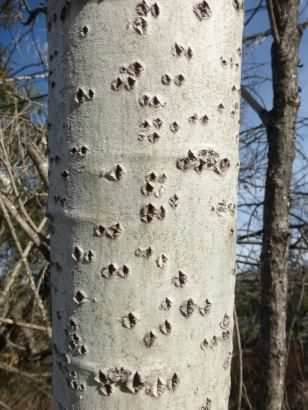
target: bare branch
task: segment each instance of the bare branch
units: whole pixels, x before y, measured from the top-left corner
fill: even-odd
[[[23,23],[25,26],[33,24],[38,16],[41,14],[47,15],[47,6],[40,6],[28,11],[29,15],[27,20]]]
[[[243,41],[244,43],[245,44],[250,43],[259,42],[272,35],[272,31],[273,30],[269,29],[262,32],[256,33],[249,36],[244,37]],[[298,27],[300,31],[304,31],[308,26],[308,20],[307,20],[302,23],[298,25]]]
[[[13,204],[8,198],[1,194],[0,195],[0,201],[2,201],[5,207],[11,216],[20,227],[27,236],[43,254],[48,261],[49,257],[49,249],[47,243],[47,239],[41,234],[37,234],[22,217],[19,213],[16,208]]]
[[[48,316],[44,305],[36,288],[31,271],[28,261],[24,256],[22,248],[13,225],[9,214],[4,203],[2,195],[0,197],[0,206],[5,220],[8,226],[11,235],[12,235],[15,245],[25,267],[26,273],[29,280],[31,289],[33,292],[36,301],[41,312],[42,317],[46,323],[49,323]]]
[[[11,183],[21,211],[26,221],[32,229],[36,232],[37,232],[37,228],[29,214],[26,209],[19,193],[15,180],[12,168],[7,150],[5,146],[2,133],[1,134],[0,143],[4,156],[3,162],[5,166],[11,181]]]
[[[280,42],[280,37],[277,22],[276,10],[277,6],[273,3],[275,3],[275,0],[267,0],[267,5],[269,17],[271,25],[272,32],[273,34],[274,40],[278,45]]]
[[[51,328],[50,327],[46,327],[30,323],[27,323],[22,321],[14,320],[7,318],[0,318],[0,323],[8,324],[9,325],[13,325],[39,331],[45,332],[49,334],[51,332]]]
[[[48,188],[48,170],[46,166],[46,162],[44,158],[42,158],[38,150],[33,143],[27,145],[27,151],[34,164],[35,165],[40,176],[46,188]]]
[[[44,72],[42,73],[37,73],[29,75],[24,75],[15,77],[5,78],[0,80],[0,85],[1,85],[13,82],[24,81],[28,81],[40,79],[45,79],[48,77],[48,73]]]
[[[16,265],[12,272],[8,277],[3,291],[1,296],[0,303],[0,304],[4,303],[9,292],[13,284],[23,265],[23,260],[28,257],[33,248],[34,244],[31,240],[24,250],[20,259]],[[45,216],[39,226],[39,230],[43,230],[47,222],[47,218]]]
[[[260,118],[265,127],[266,125],[267,127],[269,120],[270,113],[263,107],[260,104],[252,95],[248,90],[247,88],[242,86],[241,89],[241,96],[257,114]]]
[[[238,385],[239,383],[238,389],[237,406],[237,410],[241,410],[242,406],[243,384],[243,356],[241,338],[239,323],[236,307],[234,309],[234,323],[236,339],[237,343],[238,357],[238,366],[239,378]]]

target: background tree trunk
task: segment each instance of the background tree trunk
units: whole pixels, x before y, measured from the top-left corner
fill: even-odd
[[[296,136],[295,131],[298,107],[300,102],[298,88],[298,75],[300,30],[298,26],[299,0],[268,0],[268,7],[273,35],[272,58],[273,92],[273,108],[266,123],[268,142],[268,165],[265,191],[263,223],[264,229],[263,238],[261,284],[261,327],[262,363],[263,375],[261,381],[258,408],[262,410],[280,410],[283,404],[287,349],[286,330],[286,322],[288,287],[288,260],[290,189],[293,163],[295,155],[295,144]]]
[[[50,78],[49,133],[51,258],[53,311],[54,397],[59,409],[124,409],[128,410],[175,409],[225,410],[228,405],[232,344],[234,289],[236,179],[238,172],[239,97],[242,20],[242,5],[240,1],[154,1],[118,0],[69,2],[49,0]]]

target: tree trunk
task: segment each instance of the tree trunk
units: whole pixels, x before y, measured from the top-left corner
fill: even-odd
[[[299,105],[298,80],[299,47],[300,35],[298,24],[299,0],[269,0],[268,4],[273,35],[272,58],[273,89],[274,95],[273,108],[269,115],[267,124],[268,150],[268,167],[266,181],[263,222],[264,230],[263,239],[261,285],[262,289],[261,300],[261,321],[262,367],[263,371],[260,389],[258,409],[263,410],[281,410],[283,404],[287,346],[286,339],[286,323],[288,280],[288,254],[290,190],[293,163],[295,154],[296,126],[297,113]]]
[[[67,2],[49,0],[50,75],[49,144],[50,188],[49,205],[51,236],[54,372],[54,399],[59,409],[87,409],[124,410],[181,409],[226,410],[228,405],[232,340],[234,291],[236,182],[239,168],[238,155],[240,63],[243,8],[239,0],[187,1],[183,0],[161,1],[112,0]]]

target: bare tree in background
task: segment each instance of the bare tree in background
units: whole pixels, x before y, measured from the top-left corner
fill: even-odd
[[[258,113],[266,129],[268,146],[268,160],[263,211],[263,240],[261,260],[261,356],[263,374],[260,380],[260,391],[257,406],[259,410],[282,410],[284,400],[287,351],[287,307],[288,295],[289,229],[290,192],[291,188],[292,169],[295,156],[296,126],[298,109],[300,104],[298,76],[299,54],[299,44],[301,36],[301,30],[299,26],[299,0],[278,1],[268,0],[267,5],[273,39],[272,54],[273,107],[269,113],[251,97],[247,90],[243,89],[243,95],[246,100]]]
[[[287,351],[286,324],[287,320],[289,227],[290,192],[293,162],[295,157],[296,124],[298,107],[300,103],[298,78],[299,50],[300,32],[298,26],[299,4],[298,0],[267,1],[273,35],[272,56],[273,91],[273,107],[268,116],[268,121],[266,125],[268,141],[268,165],[265,190],[263,225],[263,238],[261,280],[262,291],[261,298],[261,320],[262,368],[264,373],[261,385],[261,393],[258,408],[264,410],[278,410],[282,409],[284,397],[284,387]]]

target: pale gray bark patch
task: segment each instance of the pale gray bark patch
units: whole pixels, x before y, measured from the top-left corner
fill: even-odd
[[[238,173],[238,155],[240,64],[241,26],[243,15],[239,1],[128,0],[80,1],[76,2],[49,0],[49,42],[50,66],[49,145],[50,177],[49,213],[52,221],[51,239],[54,359],[53,385],[55,402],[59,409],[80,410],[107,409],[132,410],[181,409],[226,410],[229,397],[234,283],[236,178]]]

